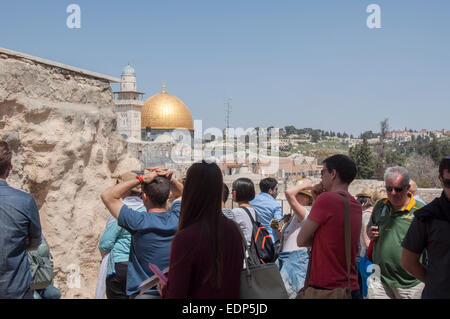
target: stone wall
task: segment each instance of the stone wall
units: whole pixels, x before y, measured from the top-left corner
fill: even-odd
[[[51,248],[55,266],[55,286],[62,290],[64,298],[93,298],[95,290],[99,263],[101,259],[97,246],[100,237],[104,229],[108,213],[100,199],[100,193],[113,183],[111,176],[125,170],[142,168],[140,162],[129,157],[126,144],[116,131],[116,118],[111,89],[108,81],[94,78],[68,70],[5,54],[0,54],[0,138],[8,142],[13,151],[13,171],[7,181],[11,186],[30,192],[34,197],[38,205],[44,234]]]

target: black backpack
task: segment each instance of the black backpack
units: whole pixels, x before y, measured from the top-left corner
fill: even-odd
[[[265,226],[262,226],[258,220],[254,220],[249,210],[245,207],[241,206],[240,208],[244,209],[248,215],[252,223],[252,232],[250,245],[249,250],[249,254],[248,261],[249,265],[253,265],[269,263],[273,263],[276,258],[275,249],[273,241]]]

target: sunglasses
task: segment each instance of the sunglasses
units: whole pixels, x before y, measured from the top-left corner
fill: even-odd
[[[386,186],[386,191],[389,193],[391,193],[394,189],[396,193],[399,193],[403,191],[404,189],[404,187],[398,188],[399,187],[394,187]]]
[[[450,179],[446,179],[442,178],[442,182],[445,188],[450,188]]]
[[[331,172],[327,169],[322,169],[321,172],[320,171],[322,178],[324,174],[326,172]]]

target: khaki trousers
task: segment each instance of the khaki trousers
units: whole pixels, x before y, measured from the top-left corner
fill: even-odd
[[[409,288],[396,288],[388,286],[380,280],[371,281],[368,287],[367,299],[421,299],[422,292],[424,288],[424,283],[421,283],[413,287]]]

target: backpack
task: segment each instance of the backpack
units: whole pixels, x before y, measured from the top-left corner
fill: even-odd
[[[239,207],[244,209],[248,215],[252,223],[252,231],[251,240],[249,248],[248,265],[256,265],[260,264],[273,263],[276,259],[275,249],[273,241],[265,226],[262,226],[260,222],[256,218],[256,222],[253,218],[249,210],[245,207]]]
[[[42,235],[42,242],[40,247],[35,251],[28,252],[28,259],[30,266],[30,270],[32,278],[32,282],[30,286],[30,290],[40,290],[45,288],[52,284],[53,278],[53,262],[50,254],[48,245],[44,237]]]

